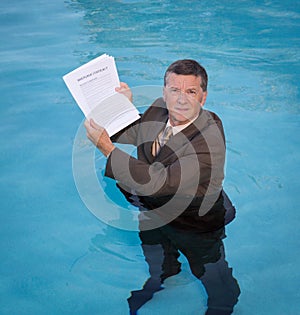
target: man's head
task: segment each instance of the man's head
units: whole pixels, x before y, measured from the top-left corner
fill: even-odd
[[[183,60],[179,60],[171,64],[166,71],[164,78],[164,89],[163,94],[169,113],[170,122],[173,126],[185,124],[198,117],[202,107],[206,101],[207,93],[207,85],[208,79],[206,71],[200,64],[193,60],[187,59]]]
[[[168,76],[172,73],[179,75],[191,75],[202,78],[201,79],[201,87],[204,93],[205,92],[207,91],[208,77],[207,73],[204,67],[201,66],[197,61],[190,59],[184,59],[182,60],[178,60],[172,63],[167,69],[164,76],[164,86],[166,86],[167,82]]]

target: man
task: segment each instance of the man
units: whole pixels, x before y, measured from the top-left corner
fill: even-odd
[[[208,298],[206,315],[226,315],[232,313],[240,292],[239,287],[226,261],[222,239],[225,237],[224,226],[234,218],[235,210],[222,188],[222,182],[224,178],[225,142],[222,122],[216,114],[203,109],[207,96],[207,72],[196,60],[177,60],[167,68],[164,79],[163,97],[155,101],[142,116],[139,120],[110,139],[106,131],[92,120],[85,122],[88,137],[108,159],[105,175],[115,179],[127,200],[140,207],[140,237],[145,258],[149,266],[150,277],[144,285],[142,290],[133,291],[129,300],[130,314],[135,314],[140,307],[152,298],[153,294],[161,289],[165,279],[180,272],[179,252],[185,255],[194,276],[200,279],[206,290]],[[137,145],[137,158],[132,157],[113,145],[113,141]],[[131,98],[130,90],[123,82],[118,90]]]

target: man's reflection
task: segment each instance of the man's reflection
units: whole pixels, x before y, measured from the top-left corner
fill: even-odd
[[[185,230],[171,223],[160,228],[139,232],[143,252],[147,263],[149,267],[150,276],[141,290],[132,291],[128,301],[131,315],[137,314],[137,310],[153,297],[154,293],[163,289],[163,284],[166,279],[177,274],[181,271],[181,264],[178,260],[181,252],[187,258],[192,274],[201,281],[208,295],[206,315],[225,315],[232,314],[234,305],[237,303],[240,292],[239,286],[232,274],[232,270],[225,259],[225,253],[223,241],[225,237],[225,227],[212,232],[202,232],[196,229],[189,228]],[[225,224],[232,220],[235,212],[235,210],[226,194],[223,191],[222,200],[222,204],[226,207]]]

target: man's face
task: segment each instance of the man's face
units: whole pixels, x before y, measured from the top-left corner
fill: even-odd
[[[204,104],[206,100],[207,92],[203,92],[203,91],[200,85],[201,81],[201,77],[197,77],[193,75],[178,75],[174,73],[170,73],[166,79],[166,86],[164,87],[163,94],[169,113],[170,122],[173,126],[185,124],[198,116],[200,112],[201,108]]]

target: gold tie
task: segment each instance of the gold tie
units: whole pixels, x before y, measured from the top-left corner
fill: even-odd
[[[169,126],[165,128],[164,131],[159,134],[157,138],[154,142],[152,148],[152,152],[153,156],[155,156],[159,153],[160,149],[164,146],[171,136],[173,135],[172,128],[173,127]]]
[[[169,127],[166,127],[159,141],[160,147],[164,146],[169,139],[173,133],[172,131],[172,127],[171,126],[167,126]]]

